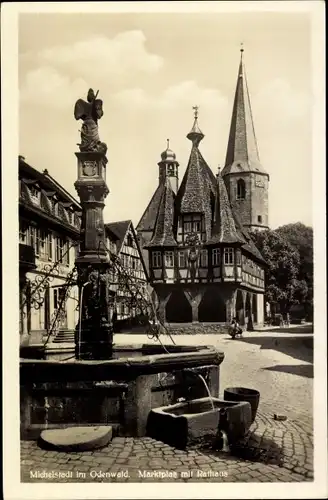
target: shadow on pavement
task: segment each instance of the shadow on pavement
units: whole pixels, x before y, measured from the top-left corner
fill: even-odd
[[[246,335],[237,340],[242,342],[259,345],[261,349],[269,349],[276,350],[294,358],[303,361],[310,363],[313,363],[313,335],[305,335],[301,337],[295,336],[282,337],[274,336],[257,336],[253,334],[244,334]]]
[[[276,327],[266,328],[259,331],[268,332],[284,333],[297,334],[307,334],[305,333],[312,334],[313,332],[313,324],[307,324],[303,325],[300,325],[296,326],[292,325],[289,327]]]
[[[282,372],[289,373],[300,376],[304,377],[313,378],[313,365],[309,364],[307,365],[277,365],[270,367],[262,368],[265,370]]]

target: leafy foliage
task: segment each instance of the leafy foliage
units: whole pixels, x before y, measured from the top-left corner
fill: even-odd
[[[268,302],[279,304],[281,312],[285,313],[289,311],[292,305],[297,304],[302,304],[305,308],[308,314],[311,314],[313,303],[313,230],[301,223],[284,225],[276,230],[269,230],[253,233],[253,240],[267,262],[268,266],[266,277],[266,294]]]

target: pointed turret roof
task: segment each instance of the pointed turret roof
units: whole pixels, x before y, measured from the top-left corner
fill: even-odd
[[[192,128],[187,137],[192,143],[192,147],[187,168],[177,194],[176,205],[178,213],[184,214],[189,213],[200,213],[204,215],[205,221],[206,237],[209,238],[211,234],[211,220],[212,216],[211,201],[211,191],[214,199],[216,192],[216,185],[215,176],[205,161],[198,148],[199,144],[204,137],[198,125],[198,108],[194,107],[195,112],[194,123]]]
[[[212,236],[208,243],[208,244],[229,243],[246,243],[246,241],[241,233],[236,226],[228,196],[225,184],[222,177],[220,168],[217,175],[217,193],[215,206],[214,223],[212,231]]]
[[[259,154],[256,138],[251,107],[243,55],[244,49],[242,48],[233,108],[228,144],[225,165],[222,172],[223,176],[233,173],[249,172],[251,171],[268,175],[260,163]]]
[[[147,247],[156,247],[160,246],[173,247],[177,245],[176,241],[173,234],[174,212],[174,200],[175,196],[168,178],[166,179],[163,185],[162,193],[159,205],[154,229],[152,238]]]
[[[138,232],[141,231],[153,231],[155,227],[156,218],[158,211],[163,192],[164,187],[163,183],[159,184],[154,193],[136,228]]]

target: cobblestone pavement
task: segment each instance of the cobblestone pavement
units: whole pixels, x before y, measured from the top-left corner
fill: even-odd
[[[184,452],[149,438],[133,438],[115,437],[109,446],[92,452],[66,453],[41,450],[34,441],[21,441],[21,480],[28,482],[81,482],[135,482],[156,481],[261,482],[300,482],[313,480],[312,359],[312,350],[309,346],[311,335],[293,334],[292,327],[289,334],[268,331],[245,333],[243,339],[233,341],[223,336],[180,336],[173,339],[180,344],[192,344],[215,345],[224,351],[225,358],[221,366],[220,396],[225,388],[232,385],[242,385],[258,389],[261,394],[259,409],[250,433],[231,453],[216,452],[204,445],[202,449],[190,448]],[[150,341],[144,336],[116,335],[116,343],[144,343]],[[281,421],[273,420],[274,413],[287,416],[287,420]],[[37,472],[43,474],[42,470],[48,472],[48,477],[36,477]]]

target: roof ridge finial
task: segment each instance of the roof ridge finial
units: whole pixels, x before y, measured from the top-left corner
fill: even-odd
[[[244,44],[242,41],[240,44],[241,49],[240,47],[241,57],[242,59],[243,56],[244,48]]]
[[[199,107],[200,106],[196,105],[192,107],[192,108],[194,112],[194,123],[191,131],[187,136],[187,138],[191,140],[193,144],[193,145],[197,147],[201,141],[203,139],[204,135],[199,128],[198,123],[198,115]]]
[[[171,139],[167,138],[167,151],[169,148],[170,143],[169,145],[170,141],[170,140]]]
[[[218,178],[221,174],[221,169],[220,164],[218,164],[218,169],[217,176]]]
[[[196,121],[198,118],[198,114],[199,106],[197,105],[193,106],[192,108],[194,111],[194,117]]]

